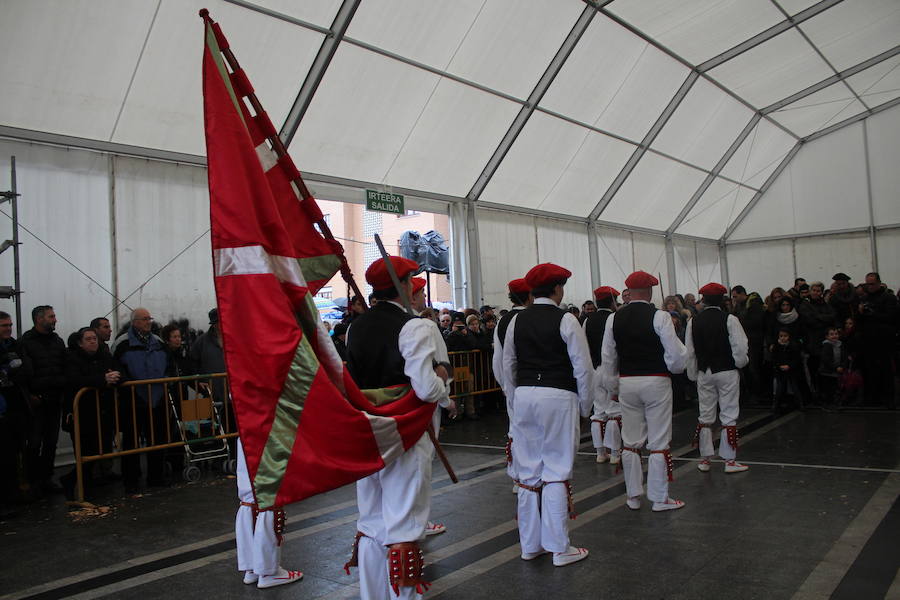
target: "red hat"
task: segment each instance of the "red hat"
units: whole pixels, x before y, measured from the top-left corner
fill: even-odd
[[[635,271],[625,279],[625,285],[627,289],[645,289],[650,288],[659,284],[658,279],[652,275],[644,271]]]
[[[599,300],[610,297],[615,298],[620,295],[618,291],[614,288],[610,286],[603,286],[596,288],[593,293],[596,299]]]
[[[728,293],[727,288],[720,284],[715,282],[711,282],[700,288],[699,293],[705,296],[722,296]]]
[[[413,283],[413,295],[426,287],[426,279],[419,277],[415,277],[411,280]]]
[[[384,259],[378,259],[369,266],[365,274],[366,281],[376,290],[390,289],[393,285],[390,275],[386,267]],[[396,256],[388,256],[391,262],[398,278],[401,280],[409,274],[418,271],[419,267],[417,262],[404,258]]]
[[[509,292],[515,294],[528,294],[532,290],[524,278],[519,279],[515,279],[509,282],[508,285]]]
[[[573,274],[568,270],[552,263],[542,263],[529,270],[524,279],[527,285],[532,289],[543,286],[563,282],[564,282]]]

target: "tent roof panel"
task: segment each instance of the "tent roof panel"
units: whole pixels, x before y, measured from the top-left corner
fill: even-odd
[[[839,82],[771,113],[773,118],[799,136],[804,137],[856,114],[867,110],[855,97],[852,91],[843,82]]]
[[[711,70],[708,74],[756,107],[764,107],[833,75],[833,71],[819,56],[814,49],[796,30],[791,29]]]
[[[876,225],[883,225],[900,223],[900,201],[898,201],[898,190],[900,190],[900,171],[897,167],[897,158],[896,154],[897,142],[900,138],[900,106],[875,115],[867,123],[867,132],[869,148],[874,218]]]
[[[742,144],[721,171],[722,175],[743,183],[751,187],[759,188],[777,167],[796,142],[792,137],[768,121],[762,119],[754,130]]]
[[[672,155],[688,162],[710,169],[718,162],[753,116],[752,111],[711,83],[703,79],[699,79],[668,121],[653,144],[653,148]]]
[[[692,64],[699,64],[771,27],[784,19],[782,14],[769,0],[722,0],[715,2],[704,0],[683,0],[677,3],[666,0],[640,0],[636,1],[616,0],[607,9],[669,48]]]
[[[197,12],[207,0],[193,0],[189,2],[166,2],[162,4],[135,77],[112,141],[203,155],[205,151],[201,82],[198,76],[200,61],[184,58],[202,56],[203,41]],[[227,23],[240,21],[242,26],[226,33],[272,122],[279,125],[287,114],[299,88],[324,38],[320,33],[232,5],[227,4],[217,7],[215,17]],[[259,44],[258,39],[266,39],[266,44]]]
[[[253,4],[323,27],[329,27],[333,21],[341,4],[341,0],[304,0],[300,2],[293,0],[252,0]],[[214,12],[218,13],[222,9],[218,9]]]
[[[687,68],[608,18],[598,13],[592,22],[541,101],[540,106],[637,142],[643,138],[688,74]]]
[[[846,81],[865,103],[872,107],[888,101],[900,95],[900,56],[895,56],[853,76],[849,77]]]
[[[844,1],[805,22],[798,26],[822,52],[838,71],[848,68],[897,45],[900,29],[900,4],[895,0],[844,0]]]
[[[754,190],[741,186],[720,178],[716,178],[676,231],[676,233],[717,239],[722,237],[727,227],[756,194]]]
[[[819,2],[821,0],[775,0],[779,6],[781,6],[789,15],[794,15]]]

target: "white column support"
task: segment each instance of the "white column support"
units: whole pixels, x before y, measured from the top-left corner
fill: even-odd
[[[869,220],[869,226],[868,230],[869,234],[871,259],[872,271],[878,271],[878,258],[873,199],[871,170],[870,159],[868,135],[868,120],[862,121],[863,132],[864,154],[866,173],[866,185]]]
[[[667,235],[665,239],[665,247],[668,281],[668,295],[678,294],[677,285],[674,244],[671,235]]]
[[[731,287],[728,265],[727,252],[727,248],[724,241],[720,241],[718,244],[719,259],[720,273],[723,285],[725,285],[730,291]]]
[[[467,294],[468,306],[476,309],[483,304],[483,289],[479,235],[477,217],[477,210],[474,202],[469,202],[466,208],[467,260],[468,268],[468,279]]]
[[[108,168],[109,190],[108,203],[110,238],[111,291],[113,296],[111,300],[112,312],[109,319],[114,333],[119,331],[119,291],[117,235],[116,202],[116,165],[117,157],[113,154],[108,154]]]
[[[467,306],[468,289],[471,276],[469,265],[469,260],[466,209],[466,205],[461,203],[449,204],[448,209],[451,225],[451,258],[452,262],[450,278],[451,282],[453,303],[455,307],[460,308]]]
[[[586,227],[588,238],[589,257],[590,265],[592,289],[595,289],[601,285],[602,279],[602,275],[600,267],[599,255],[598,234],[596,228],[593,224],[587,224]]]

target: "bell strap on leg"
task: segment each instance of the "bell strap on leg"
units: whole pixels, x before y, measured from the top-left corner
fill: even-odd
[[[508,437],[505,447],[505,452],[507,465],[512,464],[512,445],[513,439],[510,437]]]
[[[273,522],[273,527],[278,546],[282,545],[284,540],[283,536],[286,522],[286,516],[284,508],[281,506],[275,506],[270,508],[262,510],[257,510],[257,513],[267,511],[271,511],[274,517]]]
[[[351,547],[352,551],[350,559],[344,564],[343,568],[346,574],[350,576],[350,569],[354,567],[358,567],[358,555],[360,539],[366,535],[357,530],[354,541]]]
[[[565,484],[567,496],[567,505],[568,515],[570,519],[574,520],[577,516],[575,509],[573,494],[573,485],[570,480],[566,480],[562,481],[554,481],[544,482],[543,485],[547,485],[553,483],[560,483]]]
[[[698,422],[695,430],[692,442],[692,448],[698,448],[700,444],[700,437],[701,431],[705,428],[712,428],[712,424]]]
[[[641,457],[640,448],[628,447],[623,445],[622,450],[623,455],[625,451],[634,452],[640,458]],[[614,474],[618,474],[623,471],[623,466],[624,460],[618,464]]]
[[[392,544],[388,545],[388,559],[390,584],[395,594],[399,597],[401,587],[415,587],[417,594],[423,594],[432,585],[424,580],[424,555],[417,542],[413,541]]]
[[[673,458],[669,449],[663,450],[655,450],[651,451],[651,454],[662,454],[665,461],[668,479],[669,482],[673,482],[674,480],[673,474],[674,468]]]
[[[738,448],[739,433],[736,425],[731,426],[725,426],[724,428],[726,432],[726,438],[729,444],[736,452]]]

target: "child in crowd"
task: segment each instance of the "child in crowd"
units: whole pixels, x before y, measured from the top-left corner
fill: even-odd
[[[822,349],[821,360],[818,371],[819,389],[823,406],[827,406],[835,402],[839,379],[846,371],[848,367],[848,356],[840,339],[840,329],[833,327],[828,329],[826,338],[822,343]]]
[[[790,393],[794,395],[799,404],[799,408],[803,411],[802,389],[800,385],[800,379],[802,372],[802,360],[799,346],[791,338],[790,332],[784,328],[778,331],[776,343],[772,347],[772,362],[774,370],[774,395],[773,412],[784,412],[786,396]]]

